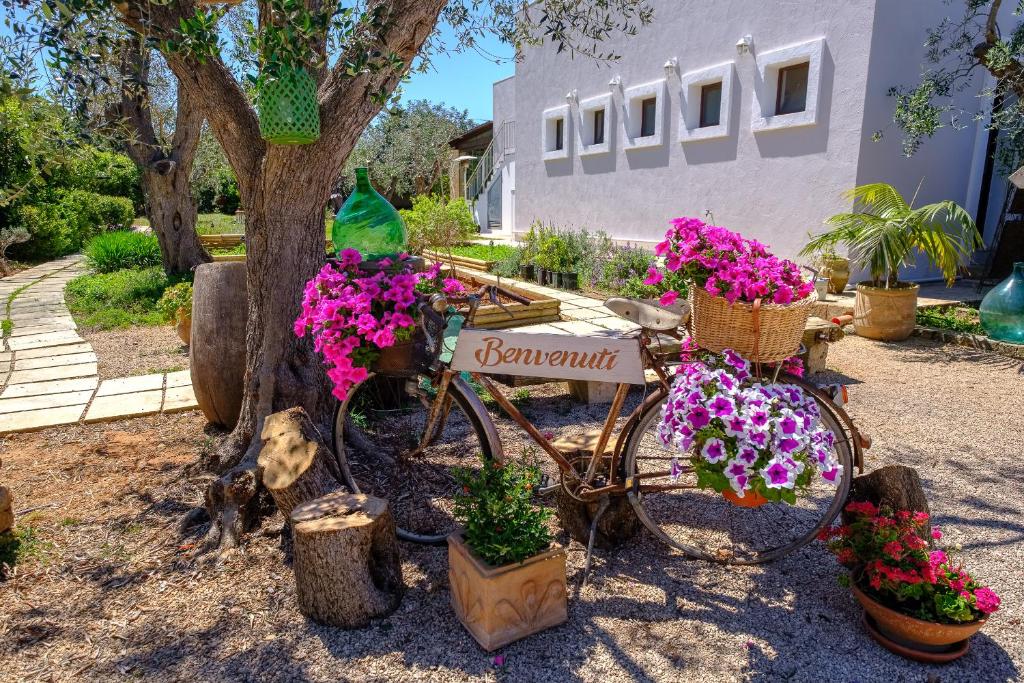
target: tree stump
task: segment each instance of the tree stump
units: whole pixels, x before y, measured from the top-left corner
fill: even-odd
[[[595,548],[609,550],[618,547],[634,536],[640,528],[641,524],[626,496],[614,496],[610,498],[609,505],[599,520],[595,537]],[[598,509],[599,501],[584,503],[572,498],[560,486],[555,492],[556,514],[561,525],[571,537],[586,546],[589,540],[593,518]]]
[[[0,533],[3,533],[13,528],[14,524],[13,503],[13,499],[8,488],[4,486],[0,486]]]
[[[299,504],[321,497],[339,488],[339,481],[331,466],[334,462],[333,455],[323,443],[318,431],[302,408],[294,408],[267,416],[261,436],[265,443],[256,462],[262,473],[261,479],[286,519]]]
[[[372,496],[335,492],[297,506],[291,514],[294,546],[294,563],[299,609],[305,615],[319,622],[347,629],[364,627],[371,619],[389,614],[398,606],[404,589],[394,521],[386,501]]]
[[[868,501],[880,507],[885,505],[895,511],[903,510],[930,513],[928,501],[916,469],[900,465],[888,465],[865,475],[857,476],[852,480],[848,501]],[[844,511],[843,516],[844,524],[849,521],[848,515]],[[930,524],[924,530],[927,539],[930,530]]]

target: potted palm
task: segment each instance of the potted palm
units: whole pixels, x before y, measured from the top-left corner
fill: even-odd
[[[942,201],[915,208],[892,186],[881,182],[855,188],[844,195],[853,202],[853,212],[832,215],[826,222],[832,229],[812,239],[800,253],[806,255],[822,252],[842,244],[848,247],[851,259],[861,268],[869,271],[872,280],[857,285],[854,313],[854,326],[858,335],[877,340],[898,341],[908,338],[914,329],[919,285],[899,280],[899,268],[914,265],[914,258],[920,253],[938,270],[951,286],[961,266],[982,241],[974,222],[966,210],[952,201]]]
[[[961,656],[967,651],[967,640],[984,625],[989,615],[998,610],[1001,601],[996,593],[973,578],[946,551],[931,547],[943,535],[937,527],[930,527],[929,514],[922,512],[896,511],[865,501],[854,501],[846,506],[846,524],[825,529],[820,536],[843,565],[851,569],[851,574],[840,578],[841,583],[849,586],[865,611],[864,624],[874,639],[891,651],[915,660],[934,663],[948,662]]]
[[[457,472],[463,493],[455,498],[455,515],[464,528],[449,537],[449,575],[452,606],[459,620],[484,649],[491,651],[536,632],[564,622],[567,618],[567,600],[564,549],[554,543],[546,523],[551,512],[533,505],[533,494],[541,480],[540,470],[534,465],[490,461],[477,470]]]

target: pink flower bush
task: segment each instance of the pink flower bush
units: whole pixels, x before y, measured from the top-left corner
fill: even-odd
[[[686,217],[673,220],[663,242],[656,245],[655,253],[665,259],[665,273],[651,272],[645,283],[659,282],[665,277],[680,278],[691,281],[713,296],[721,296],[731,303],[739,302],[752,303],[756,300],[779,304],[787,304],[807,298],[814,290],[814,283],[804,280],[797,265],[791,261],[780,259],[771,254],[765,245],[722,227],[708,225],[699,219]],[[661,297],[663,305],[675,301],[679,291],[670,290]]]
[[[411,338],[418,312],[415,308],[418,286],[438,278],[439,264],[422,274],[413,273],[407,266],[392,274],[383,271],[370,275],[360,270],[361,255],[354,249],[342,250],[336,263],[328,263],[305,287],[301,313],[294,323],[294,331],[297,336],[313,335],[315,349],[323,355],[333,386],[333,396],[344,401],[351,388],[367,378],[370,366],[384,349]],[[456,286],[445,281],[445,291]],[[399,258],[403,262],[409,257],[402,254]]]
[[[858,586],[884,605],[908,615],[934,623],[965,623],[989,615],[999,608],[1001,601],[997,594],[974,579],[943,550],[933,550],[925,538],[929,515],[922,512],[896,511],[877,507],[872,502],[857,501],[848,503],[845,509],[852,518],[849,524],[826,528],[819,536],[843,565],[857,570]],[[942,535],[936,526],[931,528],[931,537],[938,540]]]
[[[831,484],[838,481],[843,470],[834,453],[835,435],[821,424],[818,404],[795,384],[763,384],[752,375],[750,363],[729,349],[720,355],[712,354],[681,365],[663,409],[658,434],[662,445],[687,457],[697,473],[697,486],[721,492],[731,488],[740,498],[752,490],[771,500],[796,504],[798,491],[809,487],[816,473]],[[682,472],[677,458],[673,457],[670,472]]]

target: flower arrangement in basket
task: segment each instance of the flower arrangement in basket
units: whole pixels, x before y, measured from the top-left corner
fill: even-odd
[[[856,597],[871,617],[869,628],[876,628],[887,637],[882,644],[904,655],[925,661],[947,661],[962,654],[967,648],[954,649],[951,655],[941,659],[933,658],[940,648],[961,643],[982,626],[988,616],[999,609],[1001,600],[995,592],[976,580],[943,549],[933,549],[933,543],[943,537],[937,526],[928,530],[929,515],[923,512],[897,511],[865,501],[846,505],[847,524],[826,528],[819,536],[842,564],[852,570],[851,575],[840,577],[840,583],[851,587]],[[891,648],[893,640],[904,647]]]
[[[779,362],[795,354],[816,296],[813,283],[804,279],[796,263],[773,256],[765,245],[722,227],[709,225],[696,218],[678,218],[673,220],[665,240],[656,246],[655,253],[664,258],[664,272],[653,268],[645,284],[656,284],[667,278],[681,278],[692,283],[689,293],[692,310],[693,335],[698,346],[716,352],[729,348],[743,356],[761,362]],[[679,293],[671,288],[660,299],[667,306],[675,301]]]
[[[819,422],[820,412],[815,400],[795,385],[761,383],[752,376],[750,363],[728,348],[721,355],[706,353],[699,359],[681,365],[663,409],[657,436],[664,446],[688,458],[695,471],[699,488],[715,490],[735,504],[745,507],[756,507],[772,500],[795,504],[800,491],[809,488],[815,475],[829,482],[837,482],[843,470],[835,456],[835,435]],[[675,479],[683,472],[678,458],[672,457],[671,471]]]
[[[359,266],[363,258],[356,249],[344,249],[336,261],[326,264],[316,276],[306,284],[301,312],[294,325],[294,333],[300,337],[312,334],[316,350],[323,355],[335,397],[344,402],[353,387],[366,379],[383,352],[403,344],[411,344],[419,313],[416,307],[417,293],[426,294],[442,289],[450,295],[464,290],[462,283],[452,278],[440,279],[440,263],[422,273],[414,273],[405,253],[400,255],[395,264],[386,259],[380,262],[382,269],[372,274],[364,272]]]

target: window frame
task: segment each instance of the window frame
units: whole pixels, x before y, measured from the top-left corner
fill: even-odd
[[[804,61],[779,68],[776,79],[777,83],[774,113],[774,116],[784,116],[802,112],[807,110],[807,98],[809,86],[810,66],[809,61]],[[807,70],[807,75],[804,86],[804,108],[790,112],[780,112],[782,101],[784,81],[789,73],[798,68],[803,68]]]
[[[624,136],[624,150],[632,150],[664,146],[666,136],[665,131],[667,89],[666,80],[661,79],[626,89],[623,94],[624,105],[623,109],[625,113],[622,129]],[[654,131],[652,135],[641,136],[643,101],[654,98],[655,108]]]
[[[568,104],[544,110],[542,116],[541,146],[542,158],[545,161],[563,160],[569,158],[569,133],[570,109]],[[557,136],[557,123],[560,119],[562,123],[561,148],[556,148]]]
[[[604,144],[606,137],[606,110],[602,108],[591,110],[592,122],[591,126],[593,135],[593,144],[597,145]]]
[[[612,93],[606,93],[598,96],[588,98],[580,101],[575,125],[577,133],[578,155],[582,157],[606,154],[611,151],[612,129],[614,114]],[[604,111],[604,140],[600,142],[594,142],[594,113],[600,110]]]
[[[679,139],[681,144],[693,142],[726,138],[734,134],[735,130],[734,109],[736,71],[734,62],[730,61],[683,74],[681,78],[680,96]],[[701,126],[701,100],[702,88],[706,85],[719,82],[722,88],[719,123],[713,126]]]
[[[699,117],[698,128],[704,128],[721,125],[722,110],[722,96],[724,87],[722,81],[714,81],[700,86],[700,94],[698,107],[699,111]],[[717,118],[713,123],[707,122],[705,117],[706,111],[705,102],[706,104],[706,97],[710,88],[714,88],[718,95],[718,114]]]
[[[754,133],[816,125],[820,108],[823,59],[827,46],[825,38],[817,38],[805,42],[762,53],[757,58],[758,78],[755,79],[754,98],[751,115],[751,128]],[[784,68],[804,64],[808,65],[807,86],[804,111],[786,114],[776,114],[779,93],[780,73]]]

